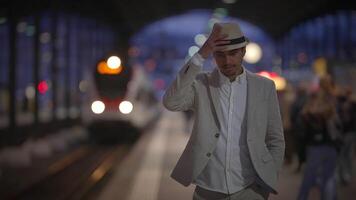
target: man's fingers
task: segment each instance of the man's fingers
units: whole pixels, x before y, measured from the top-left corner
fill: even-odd
[[[211,40],[215,41],[219,40],[223,40],[227,38],[228,36],[228,34],[224,34],[218,33],[217,35],[213,35],[211,36]]]
[[[227,38],[228,36],[228,34],[221,34],[221,36],[220,34],[218,38],[217,36],[217,40],[222,40]]]
[[[215,32],[220,32],[222,28],[222,26],[217,23],[215,23],[212,30],[213,34]]]
[[[218,23],[214,24],[211,34],[211,37],[214,38],[218,37],[221,31],[222,27],[218,24],[216,24]]]
[[[230,41],[228,40],[217,40],[214,42],[214,46],[225,45],[226,44],[230,44]]]

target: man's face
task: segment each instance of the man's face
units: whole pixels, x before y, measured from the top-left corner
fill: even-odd
[[[213,55],[216,61],[218,67],[222,74],[223,74],[227,77],[231,78],[236,76],[238,72],[241,72],[241,66],[246,50],[245,46],[241,48],[227,51],[215,51]]]

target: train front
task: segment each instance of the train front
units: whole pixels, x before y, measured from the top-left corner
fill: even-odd
[[[159,115],[157,101],[154,97],[154,93],[145,74],[142,70],[123,66],[119,57],[115,56],[111,56],[106,59],[103,59],[98,62],[93,74],[93,80],[90,86],[90,91],[88,103],[86,106],[86,112],[83,117],[84,121],[88,128],[91,140],[98,143],[119,143],[132,142],[136,140],[140,134],[141,130],[149,126]]]

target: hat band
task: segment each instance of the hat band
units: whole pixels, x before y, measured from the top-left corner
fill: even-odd
[[[223,41],[230,41],[230,43],[217,45],[218,46],[224,46],[238,44],[245,42],[246,42],[246,39],[243,35],[242,37],[234,39],[228,40],[220,40]]]

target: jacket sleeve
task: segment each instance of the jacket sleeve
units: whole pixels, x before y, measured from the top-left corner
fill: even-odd
[[[278,168],[279,171],[282,166],[284,158],[285,148],[285,144],[283,128],[282,122],[277,94],[276,89],[274,82],[272,82],[272,87],[271,85],[269,95],[268,102],[268,112],[266,140],[267,147],[269,150],[276,164],[277,170]]]
[[[194,64],[191,59],[184,65],[177,75],[175,79],[168,88],[165,93],[163,97],[163,104],[168,110],[175,111],[184,111],[193,109],[194,99],[194,89],[195,79],[198,74],[202,71],[202,66]]]

